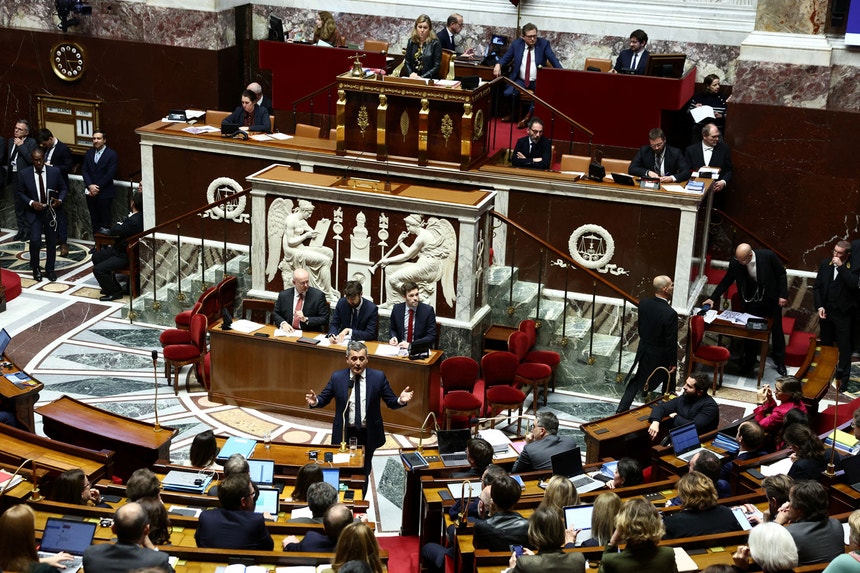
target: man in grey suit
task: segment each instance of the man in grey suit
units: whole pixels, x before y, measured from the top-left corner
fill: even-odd
[[[556,415],[551,412],[540,412],[536,417],[534,427],[525,437],[527,444],[514,464],[511,473],[518,473],[551,468],[552,464],[551,459],[553,455],[571,450],[577,446],[573,438],[564,436],[558,436],[557,433],[559,424]]]
[[[142,568],[154,567],[169,573],[173,573],[174,569],[169,563],[167,553],[156,551],[148,538],[149,528],[148,515],[141,505],[135,502],[130,502],[120,507],[116,512],[112,529],[117,538],[116,544],[97,544],[86,548],[83,557],[83,566],[87,573],[125,573]]]
[[[326,332],[330,309],[324,293],[320,290],[310,286],[309,273],[304,269],[298,268],[294,270],[292,279],[293,287],[280,292],[274,306],[273,317],[274,324],[280,329],[290,333],[296,330],[319,332]]]

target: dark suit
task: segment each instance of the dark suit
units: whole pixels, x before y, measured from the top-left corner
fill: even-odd
[[[351,340],[361,341],[376,340],[378,332],[378,310],[376,305],[370,300],[363,298],[357,311],[351,307],[346,297],[342,297],[335,306],[328,333],[335,336],[345,328],[352,328]]]
[[[45,150],[45,162],[60,170],[68,191],[70,190],[69,181],[69,174],[73,166],[73,157],[69,147],[65,144],[55,138],[55,145],[51,148]],[[67,231],[68,225],[65,210],[61,208],[57,212],[58,225],[57,228],[57,238],[59,244],[67,244]]]
[[[402,77],[409,77],[412,73],[416,73],[423,78],[427,78],[438,79],[440,70],[441,62],[442,48],[440,42],[435,38],[431,38],[423,47],[410,39],[408,42],[404,58],[404,65],[401,74]]]
[[[577,447],[577,443],[570,437],[550,434],[539,440],[530,443],[525,446],[513,466],[511,473],[518,473],[537,470],[549,469],[552,467],[551,456],[565,452]]]
[[[675,414],[671,421],[672,428],[676,428],[691,423],[695,424],[697,433],[701,435],[717,429],[719,422],[719,406],[712,397],[705,393],[697,397],[690,397],[686,395],[682,395],[666,402],[659,402],[653,407],[648,422],[660,421],[671,414]]]
[[[510,551],[510,545],[528,545],[528,521],[515,511],[499,511],[486,520],[476,522],[474,526],[473,543],[475,549],[487,549],[491,551]]]
[[[94,234],[99,228],[111,228],[111,206],[116,193],[114,182],[118,166],[118,157],[116,152],[106,145],[97,164],[95,160],[96,151],[93,147],[86,152],[82,167],[82,173],[85,187],[95,184],[100,188],[97,196],[93,196],[85,189],[86,197]]]
[[[274,546],[273,540],[266,527],[264,518],[262,514],[241,510],[229,510],[219,507],[202,512],[199,517],[195,538],[198,547],[211,548],[251,550],[272,550]]]
[[[324,293],[318,289],[309,287],[304,296],[302,311],[307,320],[299,324],[301,329],[316,332],[326,332],[330,309]],[[284,321],[292,326],[293,320],[295,287],[280,292],[274,306],[273,319],[275,326],[279,326]]]
[[[546,170],[551,168],[552,154],[552,146],[549,138],[541,137],[536,144],[530,145],[531,137],[527,135],[518,140],[511,156],[511,164],[515,167],[529,168]],[[517,153],[522,153],[526,158],[518,158]]]
[[[249,131],[256,132],[271,132],[271,124],[269,110],[256,104],[251,122],[248,127]],[[245,126],[245,113],[244,109],[240,104],[224,121]]]
[[[336,444],[351,437],[357,437],[359,445],[365,445],[365,476],[370,474],[373,452],[385,443],[385,433],[380,405],[381,400],[391,409],[398,409],[405,406],[400,404],[398,396],[393,392],[387,379],[382,371],[366,368],[364,372],[365,388],[361,398],[367,410],[363,413],[364,422],[362,430],[356,430],[350,425],[348,416],[345,416],[348,426],[345,438],[343,433],[344,413],[350,399],[351,369],[335,370],[325,388],[317,396],[318,402],[313,408],[324,408],[333,398],[335,402],[335,413],[332,434],[332,443]]]
[[[448,49],[446,50],[457,51],[451,35],[446,26],[437,33],[437,37],[440,43],[442,49]]]
[[[17,192],[18,186],[18,174],[24,169],[32,166],[31,153],[38,145],[33,137],[27,136],[20,146],[16,146],[13,138],[8,139],[5,151],[5,155],[6,177],[5,182],[11,185],[14,198],[14,205],[17,228],[19,232],[29,236],[29,222],[26,213],[28,209],[27,203],[22,201]],[[14,158],[15,166],[11,165]]]
[[[116,543],[117,544],[100,544],[92,545],[85,550],[83,556],[83,566],[87,573],[125,573],[143,568],[156,567],[168,573],[173,573],[175,569],[168,563],[169,555],[165,552],[157,551],[136,545]]]
[[[725,143],[720,142],[713,148],[709,162],[705,163],[703,144],[699,142],[686,147],[685,158],[690,167],[691,171],[697,171],[702,167],[706,165],[711,167],[715,167],[720,169],[718,180],[723,180],[727,185],[731,180],[733,172],[730,149]]]
[[[36,181],[34,167],[27,167],[19,171],[17,199],[26,206],[25,216],[30,232],[30,260],[31,268],[37,269],[39,265],[39,254],[42,246],[41,239],[44,233],[47,247],[45,267],[47,273],[53,273],[55,268],[56,248],[56,228],[51,226],[52,222],[51,209],[46,208],[38,212],[30,203],[34,202],[50,204],[52,198],[65,201],[67,189],[59,169],[51,166],[44,166],[45,174],[45,193],[51,197],[40,198],[38,185]]]
[[[663,175],[672,175],[676,181],[680,182],[689,179],[690,173],[690,168],[689,164],[680,150],[665,144],[663,156]],[[655,152],[650,146],[646,145],[641,147],[631,162],[628,171],[629,174],[641,177],[648,177],[648,171],[658,171],[655,167]]]
[[[302,552],[312,552],[327,553],[334,552],[336,543],[323,533],[311,530],[306,532],[303,538],[298,542],[288,544],[284,547],[284,551]]]
[[[616,412],[628,411],[638,393],[642,391],[647,380],[656,369],[661,366],[670,369],[677,364],[678,328],[678,316],[667,300],[655,296],[641,300],[639,305],[638,322],[639,344],[631,371],[638,365],[638,369],[628,384]],[[661,370],[654,375],[648,389],[657,391],[661,386],[664,392],[669,384],[674,387],[675,374],[668,378]]]
[[[504,70],[505,66],[512,65],[508,77],[522,87],[526,87],[524,79],[520,76],[520,72],[526,52],[527,45],[523,38],[519,38],[512,43],[509,50],[504,54],[499,62],[500,67]],[[538,37],[533,48],[531,68],[536,70],[545,65],[547,61],[555,68],[559,69],[563,67],[554,53],[548,40]],[[516,91],[513,86],[507,85],[503,93],[504,97],[509,98],[513,97]],[[536,79],[529,84],[528,89],[536,90]]]
[[[585,569],[585,559],[582,553],[566,553],[560,550],[542,550],[539,554],[533,555],[524,555],[517,557],[516,565],[509,573],[544,573],[550,571],[564,571],[572,573],[584,573]]]
[[[434,344],[436,337],[436,317],[435,312],[431,306],[424,303],[419,303],[415,313],[413,325],[413,338],[412,342],[418,344]],[[406,302],[393,305],[390,320],[390,333],[389,338],[396,338],[399,342],[406,341],[407,335],[404,325],[406,310]]]
[[[649,56],[649,52],[646,48],[639,56],[635,70],[631,70],[631,68],[634,52],[629,48],[622,51],[617,58],[614,68],[615,71],[621,73],[629,73],[635,75],[645,75]]]
[[[782,326],[782,315],[779,298],[787,299],[787,284],[785,268],[773,252],[766,249],[754,249],[757,281],[751,278],[747,267],[734,258],[730,262],[727,272],[712,294],[710,298],[716,300],[726,292],[732,282],[736,283],[741,298],[744,302],[744,311],[754,315],[774,319],[771,334],[771,344],[772,358],[777,365],[784,365],[785,344]],[[745,365],[749,366],[754,363],[759,344],[756,340],[745,344]]]
[[[717,505],[702,511],[686,509],[664,516],[664,523],[666,530],[665,539],[672,539],[722,533],[741,530],[741,526],[735,518],[730,508],[721,505]]]
[[[128,264],[127,239],[142,232],[144,225],[142,212],[135,212],[123,221],[115,224],[111,228],[111,236],[115,237],[114,246],[104,248],[94,253],[92,258],[93,262],[93,274],[100,286],[102,293],[106,295],[121,294],[122,289],[113,274],[116,270],[125,268]],[[137,277],[130,277],[128,281],[137,280]]]
[[[723,464],[720,471],[719,480],[722,481],[728,481],[730,480],[735,461],[743,461],[760,457],[766,454],[767,452],[763,451],[744,451],[739,453],[731,460]]]
[[[831,263],[832,259],[826,259],[821,262],[813,289],[815,309],[825,308],[826,319],[819,319],[821,341],[823,345],[830,346],[837,345],[839,352],[839,361],[835,376],[837,380],[847,380],[850,376],[852,344],[852,329],[856,313],[858,289],[858,276],[860,269],[851,265],[850,261],[836,268]],[[836,276],[834,279],[834,269],[836,269]]]

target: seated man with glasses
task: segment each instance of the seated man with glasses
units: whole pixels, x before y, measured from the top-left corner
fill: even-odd
[[[203,512],[200,516],[195,538],[198,547],[230,549],[272,550],[274,546],[273,540],[266,527],[263,515],[254,512],[256,502],[259,492],[253,486],[248,474],[235,474],[227,477],[220,483],[218,494],[221,506]]]
[[[553,412],[539,412],[531,430],[525,437],[527,444],[522,451],[513,466],[511,473],[518,473],[537,470],[548,469],[552,467],[552,455],[569,451],[578,446],[572,437],[557,435],[559,424],[558,419]]]
[[[528,123],[528,134],[517,141],[511,157],[512,166],[517,167],[547,170],[551,168],[552,158],[552,146],[550,140],[543,137],[544,125],[541,119],[533,116]]]

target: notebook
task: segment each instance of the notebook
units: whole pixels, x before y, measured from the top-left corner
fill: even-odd
[[[669,433],[674,452],[677,458],[687,462],[697,453],[703,450],[707,450],[707,448],[702,447],[696,429],[695,424],[691,423],[680,427],[671,429]]]
[[[212,474],[189,471],[171,470],[162,481],[162,486],[164,490],[173,491],[195,493],[203,494],[207,489],[213,478]]]
[[[570,450],[553,455],[551,459],[553,474],[569,477],[575,486],[579,494],[589,492],[604,487],[605,483],[585,475],[582,465],[582,461],[581,452],[579,446]]]
[[[272,488],[265,488],[261,487],[259,490],[259,495],[256,502],[254,511],[257,513],[269,513],[276,521],[279,511],[279,490]]]
[[[233,436],[229,438],[219,452],[216,458],[217,462],[222,465],[233,454],[238,453],[247,459],[252,453],[256,445],[256,441],[252,439],[242,438]]]
[[[467,464],[466,447],[467,443],[471,436],[471,429],[459,429],[457,430],[439,430],[436,432],[440,457],[445,467],[456,466]]]
[[[592,518],[593,506],[589,505],[581,505],[577,506],[568,506],[564,508],[565,524],[565,529],[581,530],[577,536],[576,541],[576,546],[581,546],[584,541],[592,537]]]
[[[11,337],[8,333],[4,327],[0,331],[0,356],[3,356],[5,354],[5,350],[10,342],[11,341]]]
[[[64,573],[75,573],[81,569],[83,552],[92,544],[97,523],[78,521],[49,517],[46,523],[38,555],[39,558],[52,557],[61,552],[66,552],[76,557],[74,562],[64,562]]]

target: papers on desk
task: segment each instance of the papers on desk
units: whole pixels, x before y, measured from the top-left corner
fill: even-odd
[[[472,481],[461,481],[448,484],[447,487],[455,500],[460,500],[463,496],[463,490],[465,489],[467,494],[469,494],[469,486],[465,484],[471,484],[471,492],[470,497],[475,497],[479,495],[481,491],[481,481],[479,477]]]
[[[186,120],[181,120],[171,119],[167,117],[162,118],[162,121],[166,122],[175,123],[192,123],[197,120],[203,117],[207,113],[203,110],[199,110],[185,109],[185,114]]]
[[[683,548],[679,547],[674,547],[676,565],[679,573],[697,571],[699,568],[695,562]]]
[[[7,472],[3,470],[0,470],[0,491],[4,491],[13,487],[14,487],[24,479],[21,475],[14,475]]]
[[[573,180],[575,181],[581,179],[583,179],[586,175],[587,174],[583,172],[569,171],[561,171],[562,175],[563,174],[573,175]]]
[[[238,562],[237,564],[216,567],[215,573],[268,573],[268,569],[264,566],[252,565],[247,566]]]
[[[269,135],[270,138],[276,140],[282,140],[280,141],[291,139],[295,136],[287,134],[286,134],[278,132],[270,134]]]
[[[719,316],[720,319],[728,321],[734,324],[745,326],[750,319],[759,319],[763,318],[747,313],[725,310]]]
[[[332,564],[322,564],[315,566],[281,566],[275,568],[275,573],[323,573],[327,571],[331,571]]]
[[[664,191],[677,192],[683,193],[688,192],[685,187],[677,183],[664,183],[660,185]]]
[[[344,464],[349,463],[351,456],[349,452],[344,453],[333,453],[332,463],[337,464]]]
[[[268,134],[262,133],[258,134],[249,136],[251,140],[263,142],[261,141],[270,141],[274,139]]]
[[[401,349],[399,346],[382,343],[377,345],[375,355],[389,357],[395,357],[400,355],[401,351],[408,352],[408,349]]]
[[[232,322],[231,328],[239,332],[247,334],[255,331],[261,329],[264,325],[245,319],[239,319]]]
[[[479,437],[487,441],[493,447],[494,453],[506,454],[511,444],[511,440],[500,430],[496,429],[483,429],[478,434]]]
[[[292,332],[288,332],[284,330],[280,329],[276,329],[274,332],[274,337],[283,337],[300,338],[303,334],[301,330],[293,330]]]
[[[794,463],[790,456],[769,465],[761,465],[760,470],[761,474],[765,476],[786,475]]]
[[[703,318],[705,323],[708,324],[712,323],[717,317],[719,313],[717,310],[712,309],[707,311],[706,312]]]
[[[439,87],[447,88],[451,89],[460,87],[461,83],[460,81],[456,80],[438,79],[440,80],[434,80],[434,86]]]
[[[710,118],[715,119],[715,113],[713,107],[705,105],[700,105],[702,106],[695,107],[690,110],[691,115],[695,123],[699,123],[705,119]]]
[[[182,131],[194,135],[207,133],[218,132],[220,133],[220,128],[215,127],[207,125],[203,125],[201,126],[190,126],[182,129]]]
[[[290,517],[290,519],[307,518],[312,518],[313,516],[312,510],[308,507],[304,507],[298,508],[292,510]]]

